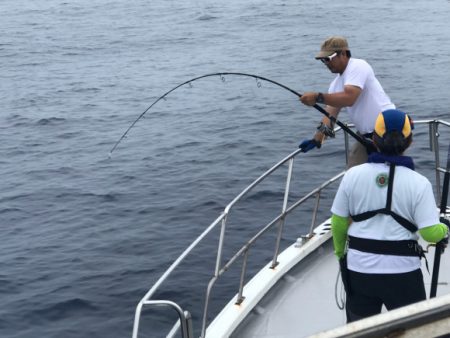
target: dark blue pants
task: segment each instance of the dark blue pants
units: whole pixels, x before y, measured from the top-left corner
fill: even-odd
[[[423,279],[422,271],[419,269],[411,272],[398,274],[370,274],[360,273],[348,270],[348,274],[350,287],[350,294],[347,294],[346,309],[347,319],[347,323],[381,313],[382,308],[384,304],[387,310],[391,310],[427,299]]]

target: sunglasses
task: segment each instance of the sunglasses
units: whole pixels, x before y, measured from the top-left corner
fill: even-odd
[[[337,56],[338,54],[338,52],[334,52],[332,55],[324,57],[319,59],[321,62],[325,64],[331,62],[333,58]]]

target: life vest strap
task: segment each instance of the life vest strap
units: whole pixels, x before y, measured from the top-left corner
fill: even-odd
[[[390,166],[388,187],[386,204],[384,208],[379,209],[365,212],[355,215],[351,215],[352,220],[358,222],[363,221],[373,217],[378,214],[382,214],[389,215],[395,219],[398,223],[411,232],[415,233],[418,229],[417,226],[405,218],[399,215],[391,210],[392,198],[393,187],[395,171],[395,164],[391,163]]]
[[[398,256],[416,256],[422,259],[424,257],[427,271],[429,272],[429,268],[427,258],[426,260],[425,252],[418,242],[415,240],[400,240],[396,241],[378,240],[368,239],[350,236],[348,236],[348,248],[370,253],[377,254],[391,255]]]
[[[413,256],[422,257],[424,256],[424,252],[422,248],[416,240],[402,240],[394,241],[380,240],[368,239],[350,236],[348,236],[348,248],[370,253],[379,254],[401,256]]]
[[[383,209],[379,209],[371,211],[364,212],[360,214],[356,215],[351,215],[352,220],[356,222],[358,222],[366,220],[371,218],[378,214],[382,214],[389,215],[395,219],[398,223],[411,232],[414,233],[418,230],[417,226],[405,218],[397,214],[391,210],[385,209],[387,208],[381,208]]]

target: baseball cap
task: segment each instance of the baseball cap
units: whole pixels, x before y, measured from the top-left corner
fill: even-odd
[[[349,49],[348,44],[346,39],[344,37],[340,36],[333,36],[328,38],[322,43],[320,51],[316,56],[315,58],[318,59],[323,58],[329,56],[338,51],[350,50]]]
[[[412,128],[409,116],[405,113],[399,110],[395,109],[389,109],[384,111],[379,114],[376,120],[374,131],[378,136],[383,137],[387,133],[396,131],[402,134],[405,138],[411,135]]]

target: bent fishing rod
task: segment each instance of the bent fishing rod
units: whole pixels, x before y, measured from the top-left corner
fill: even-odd
[[[174,87],[162,95],[158,98],[134,120],[131,124],[114,145],[109,153],[110,157],[114,151],[121,142],[138,121],[156,104],[161,100],[166,98],[172,92],[183,86],[198,80],[210,77],[219,76],[224,83],[225,79],[225,76],[237,76],[250,77],[257,80],[265,81],[280,87],[292,93],[301,99],[302,94],[278,82],[258,75],[238,72],[219,72],[217,73],[211,73],[196,77],[186,81]],[[339,126],[346,132],[367,148],[367,142],[364,138],[353,131],[350,128],[330,114],[318,104],[314,104],[313,107],[321,113],[329,118],[331,121]],[[260,83],[258,81],[258,87],[260,87]]]

